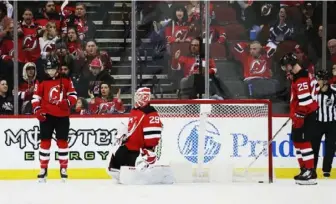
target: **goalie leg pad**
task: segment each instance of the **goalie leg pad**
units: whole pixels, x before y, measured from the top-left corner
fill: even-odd
[[[128,185],[140,185],[161,184],[173,184],[175,180],[174,177],[172,169],[167,165],[155,165],[145,169],[141,169],[136,167],[124,166],[121,167],[120,172],[120,176],[119,181],[121,184]]]

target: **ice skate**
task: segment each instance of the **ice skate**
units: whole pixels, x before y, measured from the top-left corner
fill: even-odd
[[[317,183],[316,178],[317,180],[317,175],[315,170],[313,169],[306,169],[303,173],[303,174],[298,177],[296,181],[297,184],[302,185],[316,185]]]
[[[330,178],[330,172],[324,172],[323,174],[324,178]]]
[[[300,168],[300,173],[298,175],[294,176],[294,179],[297,184],[297,180],[301,177],[299,176],[303,176],[302,175],[305,171],[307,169],[303,168]]]
[[[37,177],[39,181],[39,183],[45,183],[47,178],[48,173],[48,169],[46,168],[41,168],[41,169]]]
[[[66,168],[61,168],[60,170],[60,174],[62,182],[65,182],[66,181],[68,177],[67,170]]]

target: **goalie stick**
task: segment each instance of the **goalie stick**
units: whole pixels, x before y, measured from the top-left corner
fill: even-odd
[[[251,163],[246,167],[244,173],[245,171],[245,175],[247,173],[249,168],[257,161],[264,151],[266,151],[268,147],[269,147],[276,137],[288,123],[290,120],[290,118],[287,119],[287,120],[279,129],[271,139],[268,143],[266,147],[263,148],[261,152],[257,155]]]

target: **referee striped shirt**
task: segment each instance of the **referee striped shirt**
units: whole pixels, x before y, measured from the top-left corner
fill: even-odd
[[[317,99],[319,107],[319,108],[317,111],[317,120],[321,122],[329,122],[336,121],[336,84],[332,84],[328,89],[326,92],[322,92],[320,88],[320,91],[318,95],[317,94]]]

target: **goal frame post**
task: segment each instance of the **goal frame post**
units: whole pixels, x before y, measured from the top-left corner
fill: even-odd
[[[272,118],[272,103],[270,100],[264,99],[230,99],[222,100],[200,99],[168,99],[164,100],[160,99],[153,99],[155,100],[151,100],[150,104],[156,105],[165,104],[165,105],[170,104],[174,104],[178,105],[179,104],[183,105],[192,104],[221,104],[226,105],[224,104],[233,105],[242,105],[247,104],[251,105],[256,104],[266,104],[267,106],[267,119],[268,131],[267,129],[268,141],[269,145],[268,146],[268,179],[269,183],[273,183],[274,179],[273,170],[273,154],[272,156],[273,149],[271,141],[273,136],[272,135],[272,125],[273,127]],[[200,118],[202,114],[200,112]]]

